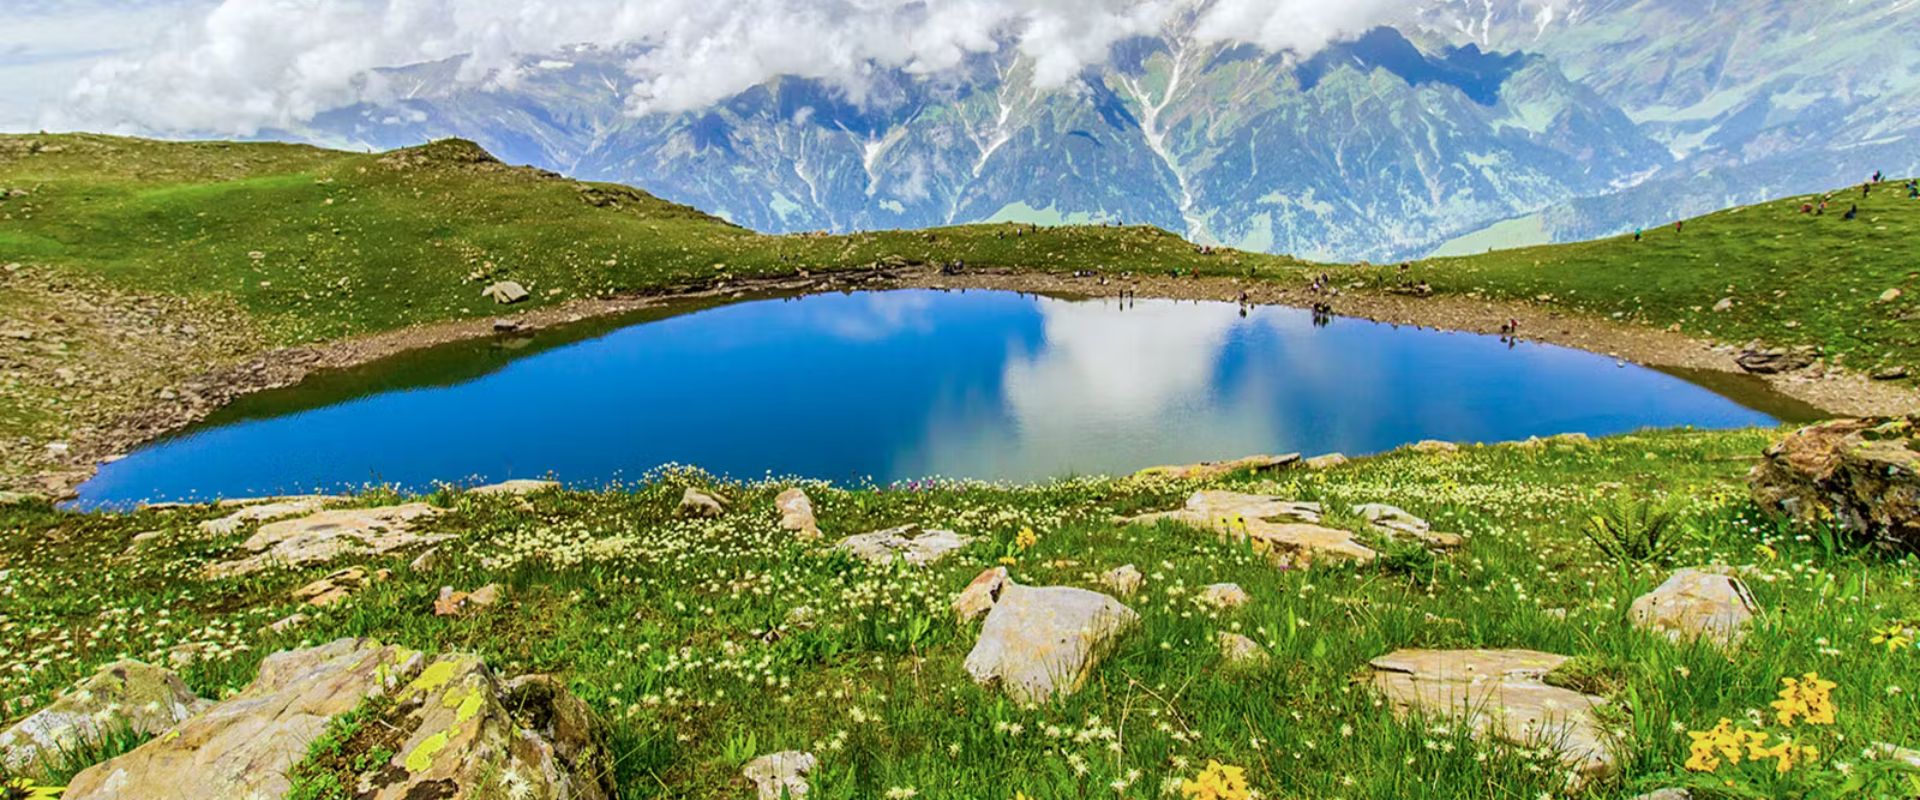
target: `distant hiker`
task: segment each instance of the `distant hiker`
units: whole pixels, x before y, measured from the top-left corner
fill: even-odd
[[[1877,184],[1883,182],[1883,171],[1876,170],[1872,177],[1872,181],[1870,182]]]
[[[1863,184],[1862,191],[1862,197],[1864,198],[1870,195],[1872,184],[1868,183],[1869,184]]]
[[[1816,212],[1816,216],[1823,216],[1827,208],[1827,201],[1823,199],[1818,205]]]
[[[1804,215],[1810,215],[1813,211],[1813,205],[1810,203],[1803,203],[1800,209],[1800,213]]]
[[[1858,208],[1857,204],[1853,204],[1844,216],[1844,220],[1851,221],[1856,219],[1858,212]]]
[[[1675,230],[1677,234],[1682,231],[1684,225],[1684,221],[1676,221],[1675,226]]]
[[[1634,232],[1634,242],[1641,242],[1643,237],[1643,229],[1636,228]]]
[[[1920,180],[1909,181],[1907,186],[1909,199],[1920,199]]]

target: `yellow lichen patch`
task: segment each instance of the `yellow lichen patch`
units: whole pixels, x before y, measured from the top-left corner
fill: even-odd
[[[448,693],[443,697],[442,705],[447,708],[456,708],[456,723],[465,722],[477,714],[484,704],[484,695],[479,687],[471,687],[464,694]]]
[[[408,687],[408,691],[429,692],[439,689],[448,683],[455,675],[460,665],[454,660],[440,660],[428,666]]]
[[[453,735],[457,734],[458,730],[457,726],[430,736],[414,748],[405,758],[404,766],[411,773],[419,773],[431,767],[433,757],[448,745]]]

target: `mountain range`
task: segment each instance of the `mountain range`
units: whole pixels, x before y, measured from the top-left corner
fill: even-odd
[[[878,69],[858,100],[814,80],[780,77],[698,111],[629,115],[625,95],[637,49],[579,47],[525,56],[526,74],[509,89],[481,88],[459,78],[459,58],[385,71],[403,98],[327,111],[305,128],[269,135],[383,150],[450,135],[474,139],[500,157],[588,179],[626,183],[767,232],[912,228],[981,221],[1150,223],[1208,243],[1332,260],[1392,260],[1618,233],[1717,208],[1865,179],[1872,171],[1920,175],[1920,24],[1920,0],[1801,3],[1727,0],[1435,0],[1407,8],[1392,21],[1306,57],[1198,40],[1187,15],[1156,36],[1128,39],[1064,87],[1037,87],[1031,63],[1009,47],[932,76]]]

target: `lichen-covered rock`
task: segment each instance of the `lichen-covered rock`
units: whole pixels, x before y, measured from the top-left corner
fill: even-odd
[[[357,796],[371,800],[409,800],[424,797],[464,800],[501,797],[566,798],[573,800],[602,800],[612,795],[610,761],[590,710],[561,684],[545,676],[529,676],[502,684],[477,655],[447,654],[430,661],[408,685],[394,693],[395,705],[384,713],[383,723],[405,733],[389,761],[360,775]]]
[[[85,770],[72,780],[63,800],[114,800],[118,798],[213,797],[229,798],[282,797],[290,787],[286,774],[332,717],[353,709],[370,693],[395,689],[418,670],[423,660],[417,652],[358,639],[345,639],[312,648],[273,654],[263,659],[257,679],[240,693],[213,706],[132,751]]]
[[[1579,779],[1607,776],[1615,769],[1615,757],[1594,711],[1605,705],[1605,699],[1546,684],[1545,675],[1566,662],[1568,657],[1526,650],[1403,650],[1372,660],[1373,686],[1391,702],[1396,712],[1464,719],[1478,737],[1495,739],[1523,747],[1550,747]]]
[[[1195,464],[1151,467],[1137,472],[1134,477],[1147,478],[1160,478],[1178,480],[1206,480],[1242,472],[1261,473],[1273,472],[1292,465],[1302,460],[1299,453],[1280,455],[1257,455],[1228,461],[1204,462]]]
[[[0,765],[14,772],[37,774],[45,761],[122,730],[155,736],[205,709],[210,704],[190,691],[174,672],[137,661],[123,660],[105,666],[47,706],[0,733]]]
[[[891,563],[897,558],[916,566],[931,564],[966,546],[971,540],[951,531],[939,530],[923,531],[918,525],[910,524],[895,528],[847,537],[835,545],[835,550],[845,552],[870,563],[883,566]]]
[[[1212,531],[1225,540],[1250,541],[1256,550],[1265,554],[1277,565],[1302,567],[1328,563],[1368,563],[1378,557],[1376,552],[1356,542],[1350,532],[1318,525],[1322,511],[1320,504],[1294,502],[1275,497],[1222,491],[1200,491],[1191,496],[1183,508],[1174,511],[1145,514],[1124,521],[1133,524],[1146,524],[1164,521],[1172,521]]]
[[[298,518],[269,523],[263,526],[241,546],[252,554],[238,560],[211,565],[206,572],[211,577],[227,577],[252,573],[273,565],[296,567],[322,563],[344,555],[373,555],[453,538],[452,534],[415,532],[414,524],[438,514],[440,510],[422,502],[387,507],[325,510]]]
[[[797,800],[807,795],[810,789],[807,777],[817,765],[817,759],[810,753],[795,751],[785,751],[756,758],[747,764],[742,771],[743,777],[755,786],[757,800]]]
[[[74,800],[163,797],[278,798],[291,788],[290,774],[331,719],[356,708],[372,695],[390,698],[379,710],[378,728],[390,738],[392,756],[366,766],[352,789],[354,796],[374,800],[475,800],[497,796],[602,800],[610,795],[610,766],[590,711],[558,683],[539,675],[501,684],[477,656],[454,654],[429,659],[417,651],[349,638],[309,649],[273,654],[263,661],[258,678],[247,689],[132,751],[76,775],[65,797]],[[360,764],[366,753],[342,753],[343,763]]]
[[[776,497],[775,504],[781,516],[780,527],[784,530],[794,532],[801,541],[815,541],[822,537],[811,500],[804,490],[796,487],[785,490]]]
[[[997,685],[1017,702],[1041,702],[1076,691],[1121,635],[1140,621],[1138,615],[1117,600],[1101,593],[1070,587],[1026,587],[1008,580],[1002,585],[982,628],[978,641],[965,660],[964,667],[979,684]]]
[[[1703,638],[1723,646],[1736,644],[1744,638],[1758,607],[1744,581],[1725,571],[1702,569],[1684,569],[1678,571],[1654,590],[1636,599],[1630,607],[1630,617],[1636,627],[1666,634],[1677,642]]]
[[[1920,551],[1920,438],[1920,415],[1901,418],[1845,420],[1820,424],[1798,430],[1770,448],[1748,476],[1751,493],[1756,503],[1807,523],[1836,524],[1888,548],[1906,552]]]

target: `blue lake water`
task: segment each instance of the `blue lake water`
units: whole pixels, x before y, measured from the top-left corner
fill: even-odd
[[[794,475],[850,482],[945,477],[1028,480],[1075,474],[1119,474],[1154,465],[1283,452],[1366,454],[1421,440],[1498,441],[1569,432],[1605,435],[1649,427],[1771,425],[1791,407],[1739,383],[1721,394],[1674,376],[1577,350],[1339,318],[1320,328],[1306,311],[1177,301],[1062,300],[1002,292],[905,290],[761,300],[513,339],[463,343],[312,379],[297,387],[245,398],[207,422],[107,465],[79,491],[82,506],[288,493],[388,483],[421,490],[436,483],[550,476],[580,487],[634,479],[665,463],[689,464],[738,478]]]

